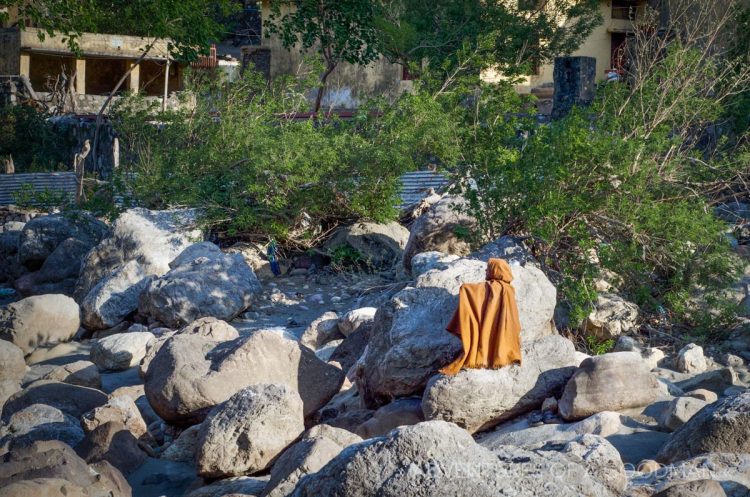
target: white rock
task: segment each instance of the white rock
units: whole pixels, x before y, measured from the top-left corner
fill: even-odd
[[[678,353],[676,364],[676,370],[680,372],[693,374],[705,372],[707,369],[707,362],[703,350],[703,348],[695,344],[691,343],[682,348]]]
[[[91,361],[95,364],[102,370],[119,371],[127,369],[138,365],[146,354],[147,348],[150,343],[155,340],[155,336],[149,332],[137,332],[133,333],[122,333],[113,335],[97,340],[92,346],[90,355]]]

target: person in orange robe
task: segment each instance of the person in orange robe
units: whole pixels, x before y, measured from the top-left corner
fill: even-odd
[[[459,291],[459,302],[458,307],[447,327],[447,331],[459,337],[463,345],[463,353],[455,361],[443,368],[441,372],[448,375],[454,375],[464,368],[480,369],[485,368],[497,369],[512,364],[521,364],[520,335],[521,329],[514,289],[510,284],[513,278],[509,264],[504,259],[489,259],[485,283],[463,284]]]

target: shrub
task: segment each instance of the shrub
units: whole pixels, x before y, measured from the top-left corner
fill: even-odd
[[[204,208],[206,225],[221,233],[248,238],[277,238],[281,243],[293,241],[304,245],[324,227],[346,219],[361,218],[382,221],[394,217],[399,175],[422,164],[432,152],[447,157],[455,156],[455,145],[444,139],[453,124],[436,102],[422,95],[406,95],[393,105],[373,101],[348,121],[321,114],[309,119],[295,119],[296,113],[306,111],[307,105],[303,90],[310,83],[303,79],[280,79],[269,85],[258,74],[249,73],[239,81],[230,85],[219,81],[192,81],[192,91],[197,97],[196,109],[158,114],[158,125],[145,123],[150,112],[136,96],[118,107],[115,124],[127,147],[124,167],[134,199],[139,203],[156,208],[179,205],[198,206]]]
[[[22,105],[0,107],[0,158],[12,156],[17,173],[63,170],[68,169],[72,156],[73,139],[71,133],[58,131],[46,118],[45,114],[33,107]]]

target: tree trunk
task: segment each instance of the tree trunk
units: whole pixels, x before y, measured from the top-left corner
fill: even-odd
[[[321,75],[320,82],[319,90],[316,99],[314,110],[315,113],[319,112],[325,92],[327,79],[334,70],[336,66],[335,64],[329,63],[325,72]]]
[[[92,149],[94,160],[98,157],[98,145],[102,116],[111,102],[114,96],[130,75],[134,68],[142,62],[153,47],[155,42],[150,43],[146,48],[120,79],[110,93],[97,114],[96,119],[95,131],[93,145]]]

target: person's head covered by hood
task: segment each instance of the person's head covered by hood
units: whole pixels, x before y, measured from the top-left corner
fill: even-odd
[[[491,258],[488,262],[486,273],[486,280],[491,281],[500,281],[506,283],[510,283],[513,279],[512,269],[506,260],[497,258]]]

